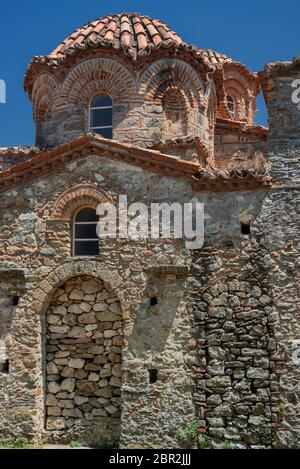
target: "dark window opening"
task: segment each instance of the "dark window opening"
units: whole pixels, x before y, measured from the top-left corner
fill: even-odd
[[[254,384],[253,380],[251,380],[250,387],[251,392],[254,394],[258,393],[257,392],[257,389]]]
[[[17,306],[19,302],[19,296],[15,295],[12,297],[12,304],[13,306]]]
[[[158,370],[156,369],[150,369],[149,371],[148,369],[149,375],[149,384],[155,384],[157,382],[158,378]]]
[[[250,227],[250,223],[241,223],[241,233],[244,235],[250,235],[251,231]]]
[[[95,256],[99,254],[99,239],[97,235],[97,228],[98,218],[96,214],[96,209],[87,207],[85,207],[78,212],[74,219],[73,226],[73,256]]]
[[[5,373],[9,373],[9,360],[5,360],[5,362],[0,363],[0,372]]]
[[[89,122],[89,129],[100,135],[105,138],[112,139],[113,135],[112,132],[113,104],[111,98],[107,95],[99,95],[94,98],[90,103]]]
[[[158,301],[156,296],[154,296],[150,298],[150,306],[154,306],[158,304]]]

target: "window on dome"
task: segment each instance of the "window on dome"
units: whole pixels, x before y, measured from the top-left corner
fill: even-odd
[[[88,207],[86,207],[79,210],[75,216],[73,220],[73,256],[95,256],[99,254],[99,239],[97,235],[96,229],[98,221],[98,218],[96,214],[96,209]]]
[[[230,96],[228,94],[227,99],[227,107],[229,111],[231,118],[234,118],[235,116],[235,104],[234,99]]]
[[[89,117],[89,129],[102,136],[108,139],[112,139],[112,101],[109,95],[98,95],[92,99],[90,104]]]

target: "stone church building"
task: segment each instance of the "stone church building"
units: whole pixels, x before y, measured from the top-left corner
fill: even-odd
[[[32,104],[36,133],[35,147],[0,148],[0,438],[43,438],[56,442],[77,440],[90,445],[120,444],[124,447],[157,447],[174,448],[207,444],[212,447],[251,448],[300,447],[300,285],[299,280],[300,258],[300,110],[292,98],[294,80],[300,77],[300,59],[268,65],[259,75],[226,55],[188,45],[164,23],[138,14],[123,13],[95,20],[76,30],[48,56],[34,56],[26,72],[24,88]],[[118,203],[119,195],[126,195],[129,203],[185,203],[199,201],[205,205],[205,239],[202,249],[187,249],[183,239],[127,239],[117,234],[116,238],[98,239],[96,207],[103,202]],[[256,100],[262,88],[268,108],[270,129],[255,125]]]

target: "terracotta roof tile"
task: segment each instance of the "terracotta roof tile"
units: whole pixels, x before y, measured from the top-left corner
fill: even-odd
[[[155,19],[135,13],[121,13],[113,15],[107,16],[88,23],[72,32],[49,56],[34,56],[26,72],[24,87],[29,93],[33,86],[32,82],[35,68],[42,66],[57,67],[81,51],[90,48],[111,48],[122,51],[127,57],[133,61],[137,61],[153,51],[161,49],[173,49],[189,53],[208,71],[214,71],[230,64],[234,64],[241,67],[244,72],[254,76],[246,67],[224,54],[219,53],[209,49],[198,49],[194,46],[190,46],[185,42],[172,30],[164,23],[159,20]]]
[[[260,91],[259,83],[258,79],[257,74],[251,71],[248,67],[234,59],[224,54],[215,51],[211,49],[201,49],[197,50],[198,57],[201,57],[204,62],[208,65],[214,67],[216,71],[223,69],[223,70],[227,67],[233,66],[239,69],[241,73],[245,74],[249,79],[257,81],[257,93],[261,92]]]
[[[198,54],[204,58],[207,61],[214,65],[222,65],[226,62],[235,62],[235,60],[224,54],[215,51],[211,49],[198,49]]]
[[[104,41],[109,43],[113,46],[119,48],[125,47],[129,51],[131,56],[136,59],[150,50],[158,48],[162,46],[168,47],[172,45],[178,46],[184,44],[180,37],[166,25],[158,20],[154,20],[147,16],[143,16],[136,13],[129,14],[125,13],[115,15],[107,16],[91,22],[76,30],[57,47],[49,56],[54,60],[58,60],[75,51],[78,46],[87,47],[91,41],[96,44],[100,44]]]

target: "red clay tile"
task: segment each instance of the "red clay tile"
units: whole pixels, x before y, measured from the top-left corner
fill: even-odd
[[[88,23],[81,28],[76,30],[67,38],[50,54],[51,58],[62,59],[67,54],[67,50],[76,48],[77,44],[83,47],[87,47],[91,41],[95,43],[103,41],[110,43],[115,46],[124,47],[130,49],[136,59],[147,50],[157,49],[162,46],[169,47],[173,45],[177,46],[184,44],[180,37],[166,25],[158,20],[153,20],[149,17],[136,14],[123,14],[108,16]]]

